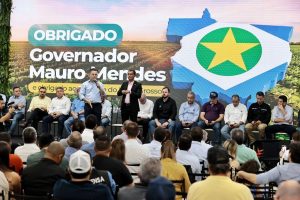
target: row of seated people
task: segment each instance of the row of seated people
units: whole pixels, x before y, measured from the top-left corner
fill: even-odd
[[[160,168],[156,173],[170,180],[184,180],[184,191],[178,184],[174,184],[176,192],[188,192],[188,199],[213,199],[213,195],[220,195],[226,199],[236,199],[242,195],[244,199],[252,199],[249,189],[233,182],[227,177],[227,173],[235,161],[241,164],[254,159],[259,165],[259,161],[254,151],[243,144],[244,133],[239,129],[232,130],[231,137],[236,143],[236,154],[231,153],[232,147],[221,148],[217,146],[213,147],[205,143],[206,133],[199,127],[192,128],[191,132],[180,135],[177,151],[170,137],[170,133],[162,128],[157,128],[154,132],[154,140],[149,144],[142,144],[138,138],[139,130],[137,123],[128,121],[123,130],[128,137],[114,138],[112,143],[106,133],[105,128],[96,126],[96,116],[90,115],[86,121],[94,124],[92,131],[93,141],[85,141],[86,128],[74,130],[66,141],[54,142],[49,134],[39,136],[39,147],[36,153],[31,151],[36,144],[37,133],[34,128],[30,127],[23,130],[24,145],[15,149],[14,155],[20,155],[27,166],[22,170],[22,190],[28,195],[45,195],[49,192],[59,199],[80,199],[81,195],[73,189],[85,188],[85,183],[89,185],[88,188],[94,188],[88,180],[95,184],[101,182],[103,178],[100,173],[90,173],[90,164],[78,164],[92,159],[92,165],[96,169],[110,172],[109,178],[109,192],[116,195],[115,183],[120,190],[118,196],[122,199],[129,199],[135,195],[136,199],[144,199],[137,195],[145,196],[145,190],[139,191],[141,185],[148,186],[143,181],[151,179],[150,175],[155,174],[148,171],[143,171],[143,163],[150,158],[156,159],[146,170],[156,169],[155,166]],[[242,171],[238,172],[238,177],[245,179],[253,183],[262,184],[273,182],[279,183],[291,179],[300,180],[300,142],[293,142],[289,150],[289,163],[282,166],[278,166],[267,172],[258,175],[247,173]],[[9,170],[20,168],[11,165],[13,160],[9,154],[10,148],[10,140],[0,143],[1,164],[0,168],[4,173],[11,184],[11,190],[17,193],[21,192],[20,179],[18,174]],[[190,165],[193,173],[200,173],[200,164],[203,159],[207,162],[211,176],[204,181],[197,180],[192,186],[187,172],[183,165]],[[138,173],[141,183],[131,187],[134,180],[130,173]],[[73,154],[78,155],[76,163],[81,166],[75,171],[71,161]],[[98,187],[102,195],[108,195],[108,193]],[[67,167],[71,177],[71,181],[66,175]],[[89,153],[88,158],[79,149]],[[2,133],[1,138],[5,135],[9,139],[9,134]],[[223,192],[216,194],[215,189]],[[77,177],[76,172],[80,174],[80,169],[82,174]],[[91,192],[93,196],[100,194]],[[213,187],[217,184],[223,187]],[[147,175],[148,179],[140,176]],[[80,182],[81,177],[85,182]],[[83,191],[82,196],[87,195]],[[178,195],[176,199],[182,198]],[[73,196],[78,194],[78,198]],[[84,140],[87,144],[83,145]]]
[[[140,110],[137,115],[137,123],[143,126],[143,132],[142,139],[145,143],[149,137],[148,134],[153,135],[155,127],[159,127],[168,128],[172,134],[176,135],[177,140],[181,134],[184,128],[191,128],[199,125],[202,129],[213,128],[212,144],[219,144],[223,141],[230,138],[230,131],[234,128],[239,128],[245,132],[248,138],[248,143],[255,143],[256,137],[252,130],[258,130],[259,134],[259,139],[265,138],[270,139],[274,138],[274,134],[280,132],[288,133],[290,139],[295,129],[293,125],[293,108],[287,105],[287,97],[283,95],[279,96],[277,106],[275,106],[272,113],[269,105],[264,102],[264,92],[257,92],[256,96],[257,102],[250,105],[248,111],[244,104],[240,103],[240,98],[237,94],[232,96],[232,102],[225,107],[218,99],[218,93],[214,92],[210,92],[210,101],[204,104],[201,108],[195,101],[195,95],[192,91],[187,93],[187,101],[181,104],[178,115],[179,120],[176,122],[177,110],[176,102],[170,96],[170,89],[166,86],[162,91],[162,97],[158,99],[154,103],[143,94],[139,100],[139,106]],[[46,89],[42,86],[39,90],[39,96],[33,98],[27,112],[30,113],[27,121],[21,126],[25,127],[31,125],[37,129],[39,120],[43,120],[43,133],[49,133],[49,124],[57,119],[58,123],[58,134],[61,138],[64,128],[68,136],[71,131],[71,127],[75,118],[84,121],[84,101],[79,99],[79,87],[76,91],[77,97],[73,100],[72,105],[69,98],[65,96],[63,88],[57,88],[56,93],[56,97],[51,100],[46,95]],[[8,105],[12,105],[7,114],[0,122],[3,122],[9,118],[13,118],[9,133],[11,133],[15,130],[17,122],[24,117],[26,99],[22,96],[19,86],[13,89],[14,95],[8,100]],[[101,125],[106,126],[111,122],[111,104],[103,95],[102,110],[102,117]],[[224,127],[220,126],[224,120]],[[272,125],[269,124],[271,120]]]

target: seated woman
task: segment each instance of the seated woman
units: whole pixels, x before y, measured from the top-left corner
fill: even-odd
[[[21,179],[19,175],[15,172],[9,169],[9,160],[10,148],[8,143],[1,141],[0,144],[0,171],[3,172],[9,184],[9,191],[16,193],[20,193],[21,191]]]
[[[124,140],[120,139],[116,139],[111,143],[112,149],[111,147],[110,157],[113,158],[114,158],[121,161],[125,164],[126,164],[125,159],[125,145]]]
[[[229,139],[227,140],[223,143],[223,147],[227,150],[229,155],[230,155],[230,164],[231,168],[238,169],[240,168],[240,164],[239,163],[236,159],[237,148],[238,146],[236,142],[237,141],[231,140],[233,139]]]
[[[184,166],[176,162],[175,147],[172,141],[168,140],[163,145],[162,144],[161,153],[162,175],[171,181],[177,180],[184,180],[185,191],[182,191],[181,186],[179,183],[174,184],[176,192],[188,192],[189,188],[191,184],[186,170]],[[175,199],[181,199],[181,196],[177,195]]]

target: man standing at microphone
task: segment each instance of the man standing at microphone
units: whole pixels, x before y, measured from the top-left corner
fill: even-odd
[[[97,81],[98,71],[97,69],[93,68],[91,68],[89,74],[89,80],[85,81],[81,86],[80,92],[79,95],[80,99],[84,101],[85,103],[84,107],[84,111],[85,119],[86,119],[88,115],[92,114],[96,115],[97,119],[97,125],[101,125],[101,112],[102,108],[101,103],[101,95],[105,95],[104,85],[101,82]]]
[[[132,121],[137,122],[137,115],[139,111],[139,105],[138,100],[141,96],[142,92],[142,85],[136,81],[134,79],[136,74],[135,70],[129,68],[128,73],[128,81],[122,83],[121,87],[120,88],[117,93],[118,96],[122,96],[121,109],[122,124],[123,122],[129,119]]]

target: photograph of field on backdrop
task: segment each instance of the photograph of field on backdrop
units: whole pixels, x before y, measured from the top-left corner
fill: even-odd
[[[109,70],[113,69],[116,70],[144,67],[145,70],[151,70],[156,71],[165,69],[167,77],[166,81],[160,82],[151,81],[153,82],[142,81],[144,85],[171,85],[169,70],[173,68],[170,59],[180,48],[180,44],[157,41],[159,42],[124,42],[117,48],[120,53],[120,51],[129,52],[137,52],[137,55],[133,63],[97,63],[79,62],[75,63],[69,62],[32,62],[29,57],[29,51],[34,48],[27,42],[12,42],[11,47],[10,61],[12,78],[11,79],[11,83],[21,86],[24,94],[26,94],[29,99],[33,94],[29,92],[27,87],[30,82],[56,82],[58,80],[29,78],[29,67],[32,63],[37,69],[43,65],[47,68],[62,69],[84,69],[86,72],[90,66],[94,66],[99,69],[105,67]],[[272,106],[276,103],[276,99],[279,95],[284,94],[288,96],[289,104],[293,106],[295,113],[299,111],[300,107],[300,45],[291,45],[292,59],[284,80],[278,83],[276,87],[267,92],[267,100]],[[98,51],[104,53],[111,50],[111,48],[84,48],[50,47],[40,49],[51,51],[89,51],[93,52]],[[182,103],[185,99],[186,90],[173,90],[172,95],[178,103]],[[81,83],[84,81],[72,79],[70,80],[60,80],[63,82]],[[115,81],[107,80],[102,83],[107,84],[112,83],[119,84],[123,81],[116,80]],[[113,102],[118,103],[119,98],[115,96],[110,97]]]

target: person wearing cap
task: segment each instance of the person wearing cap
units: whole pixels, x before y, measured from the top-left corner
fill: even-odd
[[[87,199],[92,200],[96,200],[100,199],[105,200],[113,200],[113,197],[107,185],[101,184],[94,184],[90,181],[91,169],[91,160],[89,154],[81,150],[77,151],[70,156],[69,167],[68,171],[72,179],[69,181],[62,179],[58,180],[55,184],[53,190],[53,195],[55,199],[70,200],[85,200]]]
[[[242,184],[232,181],[228,175],[230,171],[229,156],[227,152],[224,148],[219,146],[216,146],[209,149],[207,157],[210,176],[206,179],[202,181],[194,183],[189,190],[187,200],[203,200],[212,199],[233,200],[252,200],[253,198],[250,189],[246,186]]]
[[[67,135],[70,135],[71,133],[71,127],[74,122],[75,119],[82,120],[80,121],[85,121],[84,110],[84,101],[79,98],[80,87],[79,87],[74,90],[74,91],[77,96],[73,100],[71,106],[70,116],[64,123],[64,125]]]
[[[239,95],[235,94],[236,95],[232,95],[232,103],[227,105],[225,109],[225,113],[224,118],[225,125],[222,127],[221,131],[222,139],[227,140],[225,139],[230,139],[230,131],[234,128],[238,128],[242,130],[244,133],[246,118],[247,120],[247,109],[245,105],[240,103],[240,99]]]
[[[53,193],[53,187],[56,181],[60,179],[64,179],[66,176],[65,171],[59,166],[64,156],[64,148],[59,142],[55,141],[48,146],[45,152],[44,158],[36,164],[28,167],[24,168],[22,176],[22,186],[25,195],[30,195],[43,196],[48,195]]]
[[[200,116],[200,120],[198,124],[202,129],[211,128],[214,130],[213,138],[212,139],[212,143],[213,145],[218,144],[220,143],[220,139],[221,131],[220,133],[221,127],[221,121],[222,121],[224,117],[224,113],[225,109],[223,104],[221,104],[218,100],[218,93],[214,92],[210,92],[210,101],[206,103],[202,106]]]

